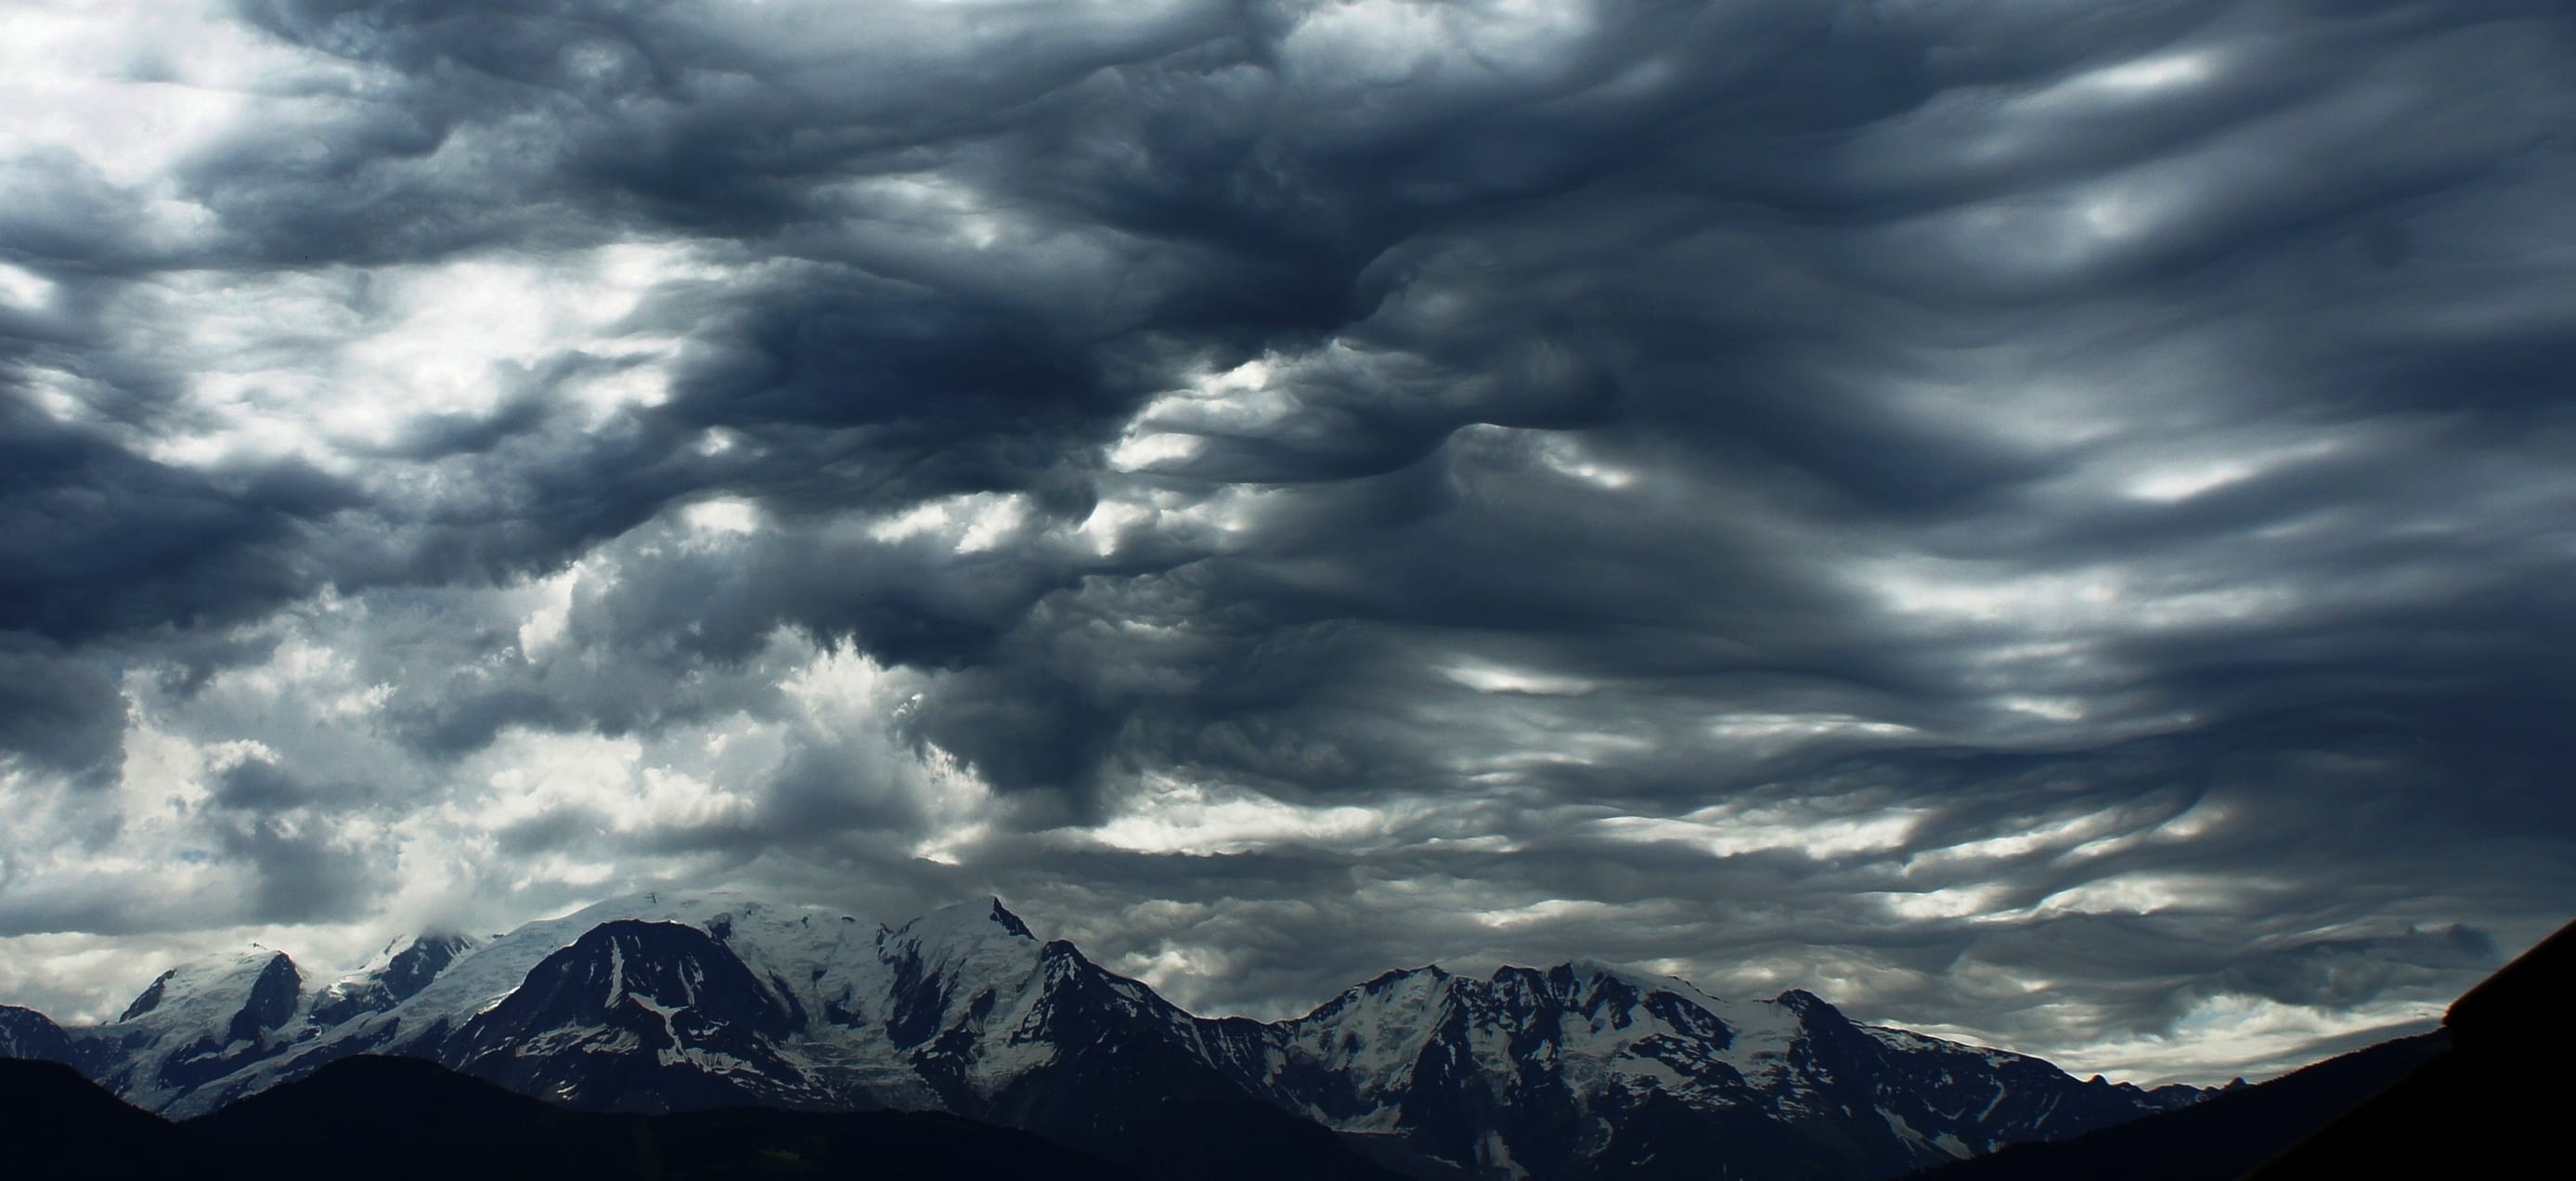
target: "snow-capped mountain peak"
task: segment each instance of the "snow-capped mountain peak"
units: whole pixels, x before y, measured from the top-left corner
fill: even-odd
[[[98,1029],[87,1057],[103,1060],[110,1072],[103,1081],[133,1101],[151,1107],[283,1052],[292,1043],[295,1023],[305,999],[302,973],[285,953],[255,946],[241,951],[186,963],[162,972],[127,1006],[118,1020]]]
[[[420,992],[459,958],[477,947],[477,941],[464,935],[440,934],[397,939],[361,968],[324,988],[310,1009],[310,1019],[319,1026],[336,1026],[361,1015],[386,1010]]]
[[[777,1045],[804,1024],[803,1011],[705,930],[679,923],[623,919],[600,924],[540,962],[510,995],[437,1044],[438,1054],[466,1070],[525,1091],[584,1105],[619,1109],[660,1110],[751,1099],[792,1104],[811,1101],[804,1072]]]
[[[961,959],[988,952],[1012,960],[1034,953],[1041,944],[1024,922],[995,898],[982,903],[961,903],[935,909],[888,932],[882,941],[889,949],[913,949],[927,957]]]
[[[182,964],[160,973],[126,1008],[117,1020],[121,1024],[147,1019],[155,1014],[185,1013],[191,1019],[206,1005],[238,1007],[267,980],[266,1008],[274,1008],[278,988],[285,988],[290,999],[302,979],[287,954],[253,945],[241,951]]]

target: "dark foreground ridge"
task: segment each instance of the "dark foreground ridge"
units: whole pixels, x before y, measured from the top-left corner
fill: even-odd
[[[2480,1177],[2523,1175],[2521,1162],[2554,1159],[2557,1126],[2576,1099],[2576,1078],[2567,1071],[2576,1040],[2562,1011],[2564,998],[2576,992],[2576,924],[2570,924],[2454,1003],[2441,1031],[2358,1050],[2263,1084],[2225,1092],[2201,1104],[2057,1143],[2031,1143],[1926,1173],[1926,1181],[2234,1181],[2304,1181],[2371,1176]]]
[[[2305,1181],[2316,1178],[2369,1176],[2488,1177],[2531,1175],[2540,1162],[2563,1158],[2563,1123],[2576,1098],[2576,1079],[2569,1070],[2576,1034],[2566,1017],[2566,998],[2576,994],[2576,923],[2569,924],[2455,1002],[2444,1020],[2451,1044],[2441,1054],[2250,1175],[2256,1181]]]
[[[1036,1136],[937,1113],[826,1113],[740,1108],[646,1116],[583,1112],[544,1103],[418,1059],[363,1056],[337,1061],[310,1076],[238,1102],[213,1115],[176,1124],[128,1106],[65,1065],[30,1061],[0,1061],[0,1127],[7,1127],[12,1172],[27,1177],[125,1178],[158,1175],[336,1175],[355,1170],[376,1178],[563,1178],[872,1177],[978,1181],[1040,1177],[1070,1181],[1134,1181],[1134,1174]]]
[[[176,1125],[126,1103],[63,1062],[33,1059],[0,1058],[0,1141],[12,1176],[66,1178],[122,1178],[182,1174],[181,1169],[197,1170],[206,1164],[205,1144]]]
[[[2056,1181],[2075,1177],[2100,1181],[2183,1181],[2239,1178],[2296,1143],[2302,1135],[2329,1122],[2434,1058],[2447,1042],[2447,1034],[2439,1032],[2384,1043],[2333,1058],[2262,1084],[2231,1090],[2189,1108],[2098,1131],[2067,1142],[2017,1144],[1993,1155],[1931,1170],[1925,1181]]]

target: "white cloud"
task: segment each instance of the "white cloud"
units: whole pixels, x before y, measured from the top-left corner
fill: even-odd
[[[1618,840],[1675,843],[1699,849],[1715,857],[1726,858],[1767,851],[1794,851],[1825,859],[1891,851],[1905,847],[1926,815],[1921,810],[1878,808],[1838,815],[1817,806],[1790,801],[1771,803],[1732,803],[1713,805],[1676,817],[1613,816],[1592,821],[1591,827]]]
[[[48,148],[72,153],[119,186],[138,185],[164,176],[173,165],[216,141],[254,106],[267,80],[281,70],[312,70],[321,62],[259,37],[230,19],[227,5],[173,0],[15,0],[0,9],[7,36],[0,39],[0,158]]]
[[[1146,777],[1123,798],[1120,810],[1084,834],[1084,839],[1110,848],[1139,853],[1211,855],[1311,842],[1347,847],[1386,836],[1400,824],[1406,810],[1400,806],[1308,808],[1289,804],[1241,791],[1230,791],[1156,775]]]

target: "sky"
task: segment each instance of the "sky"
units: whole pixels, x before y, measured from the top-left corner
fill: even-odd
[[[1197,1012],[1288,1016],[1393,966],[1623,961],[1742,997],[1808,987],[1854,1014],[2144,1082],[2259,1076],[2429,1023],[2456,994],[2576,913],[2576,235],[2576,15],[2560,0],[668,0],[0,0],[0,1000],[100,1020],[170,962],[259,940],[328,975],[407,930],[494,931],[630,890],[738,887],[890,920],[986,894]]]

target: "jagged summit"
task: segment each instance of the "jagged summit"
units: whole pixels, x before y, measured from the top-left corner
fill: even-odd
[[[1007,909],[999,898],[991,898],[990,920],[1012,934],[1024,938],[1031,938],[1035,937],[1027,926],[1018,916]]]
[[[466,1071],[521,1091],[593,1108],[648,1111],[724,1106],[747,1099],[792,1106],[810,1098],[803,1070],[776,1047],[804,1024],[805,1013],[705,930],[677,923],[622,918],[601,924],[541,961],[518,988],[441,1043],[441,1056]]]
[[[120,1022],[131,1021],[158,1008],[164,999],[167,986],[177,976],[178,968],[166,969],[128,1004],[117,1019]]]
[[[262,977],[273,972],[296,973],[291,958],[285,953],[252,944],[241,951],[203,958],[166,969],[141,991],[119,1016],[118,1022],[131,1022],[149,1016],[168,1005],[193,1006],[212,998],[212,1003],[227,1003],[234,994],[252,989]]]
[[[893,929],[890,937],[903,940],[936,940],[1008,938],[1036,942],[1037,938],[1026,924],[996,897],[979,902],[959,903],[936,908]]]
[[[327,987],[314,1004],[313,1017],[321,1025],[337,1025],[362,1014],[386,1010],[418,993],[459,957],[476,948],[477,941],[461,934],[420,935],[394,940],[367,965]]]

